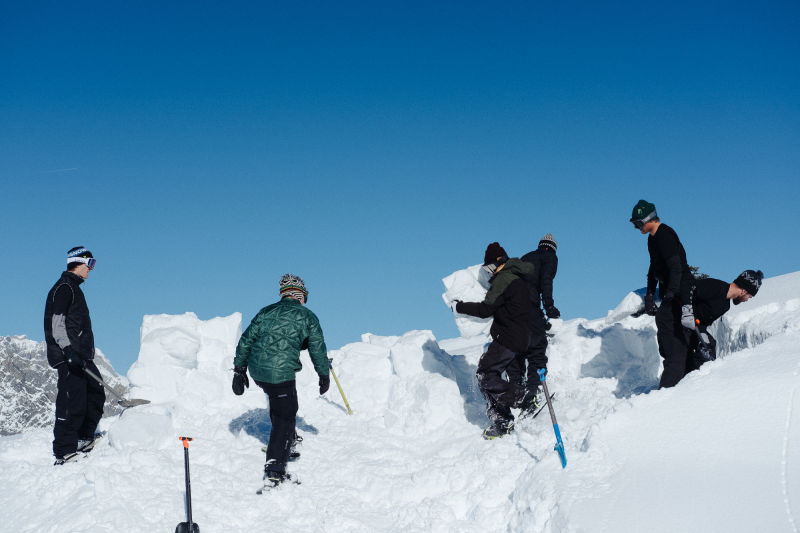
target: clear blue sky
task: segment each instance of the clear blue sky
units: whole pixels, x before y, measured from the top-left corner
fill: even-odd
[[[513,257],[529,251],[547,231],[558,239],[560,264],[554,297],[565,318],[600,316],[644,282],[647,265],[646,239],[627,222],[633,205],[642,197],[655,203],[663,221],[677,229],[691,263],[714,277],[731,280],[744,268],[760,268],[769,276],[800,270],[796,215],[800,198],[800,6],[795,1],[687,3],[419,2],[5,2],[0,20],[0,161],[2,249],[0,335],[23,334],[41,341],[44,297],[62,270],[67,249],[86,244],[99,260],[85,287],[98,345],[123,373],[136,358],[143,314],[194,312],[205,319],[241,310],[246,325],[259,308],[277,299],[277,279],[287,271],[304,276],[311,293],[309,307],[319,315],[331,349],[359,339],[362,332],[396,336],[412,329],[432,329],[439,339],[457,336],[450,311],[441,303],[442,276],[482,260],[486,244],[498,239]]]

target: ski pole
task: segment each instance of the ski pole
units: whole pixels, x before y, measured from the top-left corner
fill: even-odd
[[[557,441],[554,450],[558,452],[561,460],[562,468],[565,468],[567,463],[564,447],[560,432],[552,404],[546,381],[546,369],[542,368],[537,370],[544,390],[549,411],[553,425],[556,438]]]
[[[118,404],[124,407],[131,407],[150,403],[150,400],[138,399],[127,400],[123,398],[115,391],[99,376],[89,369],[84,367],[83,370],[91,377],[112,394],[118,400]]]
[[[329,365],[331,374],[333,377],[347,409],[347,414],[352,415],[353,413],[349,405],[342,388],[338,379],[333,369],[332,362],[332,358],[329,358]]]

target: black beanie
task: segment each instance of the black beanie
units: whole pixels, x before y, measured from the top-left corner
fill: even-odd
[[[498,242],[492,242],[486,249],[484,261],[484,265],[495,264],[499,265],[505,263],[508,259],[506,252]]]
[[[557,248],[557,243],[554,238],[552,234],[548,233],[539,241],[538,248],[550,248],[555,252]]]
[[[737,286],[745,290],[752,296],[756,295],[762,283],[763,274],[759,269],[758,271],[752,270],[745,270],[733,281]]]

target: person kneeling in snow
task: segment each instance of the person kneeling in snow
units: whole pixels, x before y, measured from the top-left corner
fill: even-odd
[[[319,391],[322,395],[328,390],[330,383],[327,351],[322,330],[316,315],[304,306],[309,295],[302,278],[286,273],[279,281],[280,300],[260,310],[242,335],[237,346],[234,362],[233,392],[240,396],[249,385],[247,369],[257,385],[263,389],[268,396],[271,425],[265,468],[265,483],[276,485],[292,477],[286,473],[286,466],[296,434],[295,428],[298,405],[295,374],[301,370],[300,351],[307,349],[319,378]]]
[[[762,283],[763,273],[759,270],[745,270],[731,284],[718,279],[708,278],[696,280],[690,294],[690,302],[681,307],[681,324],[687,331],[685,336],[687,344],[686,373],[695,370],[707,361],[716,359],[716,341],[707,331],[707,327],[729,310],[731,299],[735,305],[747,301],[757,293]]]
[[[514,420],[510,407],[519,407],[524,411],[532,406],[536,394],[502,378],[502,374],[511,361],[519,354],[524,354],[528,347],[533,310],[526,278],[534,274],[535,268],[532,264],[516,258],[509,259],[505,251],[496,241],[487,247],[483,268],[491,275],[490,288],[482,302],[469,302],[455,301],[455,312],[483,318],[494,317],[490,332],[493,340],[479,361],[476,375],[480,390],[488,402],[487,414],[492,424],[483,433],[484,438],[489,439],[503,436],[513,430]]]

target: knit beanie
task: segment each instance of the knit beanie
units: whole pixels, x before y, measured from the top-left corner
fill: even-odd
[[[89,265],[90,269],[94,267],[95,261],[91,252],[83,246],[75,246],[67,252],[67,268],[69,269],[72,265],[81,263]]]
[[[557,248],[557,243],[551,233],[547,233],[539,242],[538,247],[541,248],[545,247],[550,248],[555,252]]]
[[[289,296],[298,299],[302,295],[306,302],[308,299],[308,292],[302,279],[298,276],[290,274],[285,274],[280,278],[279,285],[279,289],[281,297]]]
[[[484,261],[484,265],[495,264],[499,265],[505,263],[508,259],[506,252],[498,242],[492,242],[486,249]]]
[[[759,269],[758,271],[752,270],[744,270],[733,282],[739,287],[746,290],[751,296],[755,296],[757,293],[762,283],[763,274]]]
[[[658,216],[657,214],[655,205],[642,199],[634,206],[630,222],[639,221],[646,222]]]

